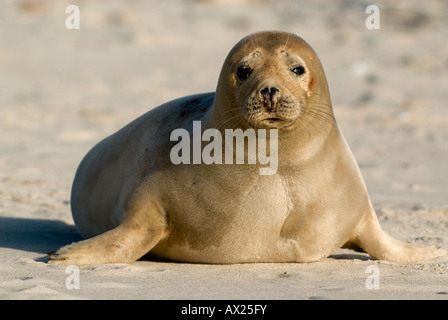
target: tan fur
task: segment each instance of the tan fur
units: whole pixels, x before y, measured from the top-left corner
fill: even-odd
[[[374,257],[402,263],[433,258],[445,254],[442,249],[413,247],[393,239],[381,230],[357,164],[335,121],[325,74],[316,54],[308,44],[296,35],[282,32],[260,32],[244,38],[232,49],[223,65],[216,92],[181,98],[152,110],[101,142],[88,153],[80,165],[74,181],[71,200],[74,220],[81,234],[90,239],[61,248],[48,262],[55,264],[68,265],[132,262],[146,254],[176,261],[208,263],[277,262],[307,262],[322,259],[341,247],[360,248]],[[170,140],[170,133],[176,128],[186,128],[191,132],[193,120],[201,120],[202,130],[210,128],[227,129],[278,128],[278,169],[275,175],[259,175],[259,164],[185,164],[173,165],[168,154],[175,143]],[[278,95],[271,95],[273,111],[268,112],[259,93],[265,87],[278,87]],[[246,81],[239,81],[235,75],[242,63],[254,69]],[[304,74],[298,76],[290,70],[298,64],[304,67]]]

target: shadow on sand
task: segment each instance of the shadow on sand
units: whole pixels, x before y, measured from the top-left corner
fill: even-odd
[[[65,245],[82,240],[81,236],[76,229],[76,227],[57,220],[4,217],[0,217],[0,247],[8,248],[40,253],[45,253],[54,251]]]

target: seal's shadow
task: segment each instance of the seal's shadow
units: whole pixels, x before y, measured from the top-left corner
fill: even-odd
[[[328,257],[328,258],[338,260],[358,260],[365,261],[376,260],[376,259],[364,253],[336,253],[329,256]]]
[[[57,250],[62,246],[82,240],[81,236],[76,229],[74,225],[70,225],[58,220],[37,219],[5,217],[0,217],[0,247],[8,248],[45,254],[49,252]]]

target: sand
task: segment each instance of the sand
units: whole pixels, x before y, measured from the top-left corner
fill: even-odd
[[[293,1],[63,1],[3,0],[0,6],[0,299],[448,299],[448,257],[405,265],[374,260],[365,254],[342,249],[320,262],[304,264],[197,265],[140,260],[130,265],[120,264],[87,266],[79,269],[79,289],[74,288],[76,272],[46,264],[46,253],[80,239],[70,214],[70,189],[77,165],[88,150],[97,142],[148,110],[166,101],[190,94],[215,90],[218,75],[226,54],[240,38],[254,31],[274,29],[294,32],[309,42],[319,55],[326,71],[336,117],[359,164],[383,228],[396,238],[419,245],[435,245],[448,249],[448,89],[448,4],[444,0],[436,1]],[[80,30],[67,30],[65,8],[74,3],[80,8]],[[380,8],[380,30],[367,30],[365,8],[372,3]]]

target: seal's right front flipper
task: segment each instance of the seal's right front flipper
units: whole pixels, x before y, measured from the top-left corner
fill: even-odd
[[[395,239],[388,235],[382,230],[375,213],[373,209],[372,209],[361,221],[356,231],[353,242],[374,258],[381,260],[385,260],[398,263],[408,263],[433,259],[442,256],[446,256],[446,251],[435,246],[425,247],[419,247],[411,245]]]
[[[65,266],[72,265],[85,265],[96,264],[119,263],[132,263],[150,251],[160,240],[164,233],[165,227],[149,227],[135,222],[130,219],[125,221],[117,227],[102,234],[92,238],[65,246],[58,250],[57,252],[51,253],[48,263],[56,265],[61,265]]]

